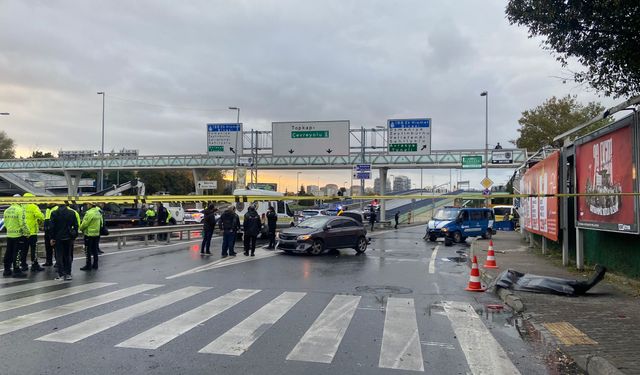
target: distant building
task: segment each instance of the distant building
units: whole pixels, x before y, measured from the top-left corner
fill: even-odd
[[[381,194],[381,185],[380,178],[376,178],[374,181],[374,193],[377,194]],[[385,189],[385,193],[387,193],[391,192],[391,180],[387,178],[386,183]]]
[[[307,185],[306,188],[306,192],[315,196],[319,196],[320,194],[320,190],[319,186],[315,185]]]
[[[395,176],[393,184],[393,192],[397,192],[406,191],[411,189],[411,179],[406,176]]]
[[[339,189],[338,185],[334,184],[327,184],[325,187],[325,191],[327,196],[332,196],[337,195],[337,193]]]

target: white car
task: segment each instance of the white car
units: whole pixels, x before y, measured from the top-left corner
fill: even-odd
[[[201,223],[204,217],[204,210],[202,209],[186,209],[184,215],[184,223],[186,224]]]

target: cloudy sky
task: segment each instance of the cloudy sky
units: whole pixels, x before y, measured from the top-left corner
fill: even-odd
[[[16,141],[20,156],[35,150],[99,150],[102,102],[96,91],[106,91],[105,149],[138,149],[143,154],[189,154],[206,152],[206,122],[235,122],[235,112],[226,108],[238,105],[245,129],[269,130],[272,121],[351,120],[351,127],[385,125],[388,118],[433,118],[432,149],[484,148],[484,100],[479,93],[489,91],[489,145],[499,142],[505,146],[517,136],[517,121],[522,111],[535,107],[551,96],[576,95],[583,102],[597,100],[608,106],[616,102],[556,77],[569,75],[540,44],[540,40],[527,38],[527,30],[509,25],[504,16],[505,1],[344,0],[328,1],[289,0],[165,1],[69,1],[0,0],[0,111],[12,114],[0,117],[0,128]],[[350,178],[348,171],[319,173],[314,171],[300,174],[303,183],[339,183]],[[293,190],[296,173],[274,171],[261,174],[262,181],[280,181]],[[439,184],[449,181],[449,171],[424,171],[424,185]],[[494,182],[504,183],[512,171],[489,171]],[[462,177],[477,185],[484,173],[464,171]],[[419,185],[420,171],[393,170],[392,175],[406,174]]]

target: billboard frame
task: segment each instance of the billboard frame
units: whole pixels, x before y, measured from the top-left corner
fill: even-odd
[[[635,234],[640,234],[640,198],[637,196],[640,191],[640,183],[637,176],[637,169],[639,164],[640,156],[638,149],[640,142],[640,131],[638,121],[638,114],[634,110],[634,113],[620,119],[607,126],[581,137],[574,141],[575,155],[576,193],[581,194],[583,190],[578,181],[579,157],[580,148],[586,144],[593,141],[624,128],[629,127],[631,131],[631,157],[632,169],[636,172],[635,180],[632,175],[632,187],[634,211],[633,218],[634,222],[630,230],[619,229],[625,223],[609,223],[584,220],[580,220],[580,214],[581,200],[586,198],[583,196],[577,196],[575,207],[575,228],[618,233]]]

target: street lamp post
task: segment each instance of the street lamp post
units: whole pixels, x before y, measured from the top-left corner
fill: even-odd
[[[104,188],[104,137],[105,129],[104,125],[105,109],[105,92],[97,92],[98,95],[102,95],[102,114],[101,137],[101,163],[100,178],[99,191],[102,191]]]
[[[236,177],[238,161],[238,137],[237,135],[234,150],[235,148],[234,157],[233,182],[232,185],[235,191],[236,185]],[[236,123],[239,127],[240,121],[239,123],[240,113],[240,108],[238,107],[233,107],[231,106],[227,109],[237,111],[237,121]],[[243,135],[241,130],[239,136],[242,140]]]
[[[300,171],[296,173],[296,188],[298,193],[300,192],[299,177],[299,176],[302,172],[300,172]]]
[[[488,179],[488,100],[489,94],[488,96],[488,91],[484,91],[479,95],[485,97],[485,148],[484,152],[485,164],[485,179]],[[489,198],[485,199],[485,206],[489,206]]]

